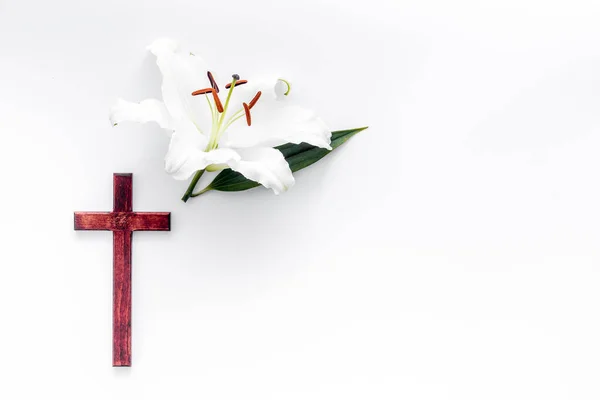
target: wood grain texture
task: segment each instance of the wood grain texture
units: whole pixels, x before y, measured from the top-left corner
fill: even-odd
[[[131,231],[115,231],[113,234],[113,336],[113,366],[131,366],[131,258],[131,241],[132,235]]]
[[[128,213],[118,212],[75,212],[74,224],[75,230],[97,230],[120,231],[170,231],[170,213],[166,212],[147,213],[145,212],[132,212]]]
[[[113,212],[132,212],[132,174],[113,174]]]
[[[74,230],[106,230],[113,231],[113,366],[131,366],[131,278],[132,274],[131,265],[131,243],[133,231],[170,231],[170,212],[132,212],[132,174],[113,174],[113,212],[74,212]]]

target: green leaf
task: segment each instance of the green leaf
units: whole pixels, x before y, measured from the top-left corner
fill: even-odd
[[[289,165],[292,173],[311,165],[333,151],[303,143],[299,144],[288,143],[283,145],[276,147],[284,156]],[[259,183],[247,179],[241,174],[230,169],[225,169],[219,173],[205,190],[229,191],[227,192],[247,190],[259,186]],[[332,132],[331,143],[332,149],[335,149],[345,142],[351,137],[357,133],[368,128],[366,127]]]

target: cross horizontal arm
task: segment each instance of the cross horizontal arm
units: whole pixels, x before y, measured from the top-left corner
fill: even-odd
[[[98,230],[121,231],[170,231],[170,212],[75,212],[74,216],[75,220],[75,230]]]
[[[113,213],[107,212],[74,212],[74,230],[113,230]]]
[[[170,212],[133,212],[129,221],[129,228],[133,231],[170,231]]]

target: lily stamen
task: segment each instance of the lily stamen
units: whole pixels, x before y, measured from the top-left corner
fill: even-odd
[[[197,90],[193,92],[192,91],[192,96],[198,96],[196,95],[206,94],[211,92],[215,89],[211,88],[206,88],[204,89]]]
[[[217,109],[219,113],[223,113],[224,109],[220,99],[215,89],[212,89],[212,92],[215,104]]]
[[[251,126],[251,119],[250,108],[248,104],[244,102],[243,105],[245,113],[247,125],[250,126]]]
[[[239,86],[240,85],[245,84],[249,81],[245,80],[236,80],[235,82],[235,86]],[[225,86],[226,89],[229,89],[232,85],[231,83],[227,83]]]
[[[260,91],[258,91],[254,97],[250,102],[248,106],[250,110],[255,105],[261,96],[262,92]]]
[[[215,89],[216,92],[219,93],[219,89],[217,84],[211,72],[209,71],[207,71],[207,75],[210,82],[212,88]]]

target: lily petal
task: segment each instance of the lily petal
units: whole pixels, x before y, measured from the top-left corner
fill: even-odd
[[[241,158],[240,160],[233,160],[228,163],[231,168],[240,173],[249,179],[259,183],[267,188],[272,189],[275,194],[279,194],[286,191],[294,185],[295,181],[289,166],[281,152],[275,149],[266,147],[253,147],[255,148],[236,149],[237,152]]]
[[[235,86],[230,99],[230,107],[231,113],[239,110],[243,110],[243,103],[249,103],[254,96],[260,91],[261,95],[258,103],[268,102],[277,100],[283,102],[289,99],[289,96],[283,95],[287,89],[287,85],[279,78],[275,75],[259,76],[257,77],[253,76],[249,78],[246,84]],[[227,96],[229,92],[224,92],[223,95]]]
[[[168,39],[158,39],[147,48],[157,57],[157,64],[163,76],[161,89],[164,103],[172,117],[176,119],[189,119],[195,124],[196,128],[206,135],[210,135],[210,128],[212,124],[212,115],[203,96],[192,96],[191,93],[196,90],[210,87],[210,82],[207,76],[208,68],[203,59],[190,52],[183,51],[178,42]]]
[[[126,121],[142,123],[151,122],[156,122],[161,128],[168,129],[173,129],[171,121],[171,117],[163,102],[155,99],[148,99],[138,103],[129,102],[122,99],[118,99],[115,105],[110,110],[110,119],[113,125]]]
[[[287,101],[280,101],[268,98],[263,101],[262,97],[251,111],[252,119],[252,126],[247,126],[244,119],[237,121],[228,128],[221,139],[221,143],[224,147],[243,148],[258,146],[275,147],[289,142],[298,144],[304,142],[316,146],[330,149],[331,131],[324,122],[313,111],[294,105],[289,105]]]
[[[165,157],[165,170],[172,175],[174,179],[181,180],[187,179],[194,173],[199,170],[204,169],[209,165],[214,164],[227,164],[241,159],[236,151],[229,149],[218,149],[207,152],[204,151],[208,143],[208,138],[199,134],[193,125],[189,122],[181,121],[172,135],[168,151]]]
[[[249,79],[248,83],[235,88],[232,94],[231,103],[233,110],[243,110],[242,102],[249,103],[259,90],[261,95],[257,102],[251,110],[252,126],[247,126],[243,117],[231,124],[221,137],[220,145],[227,147],[242,148],[257,146],[274,147],[288,142],[295,143],[305,142],[319,147],[330,148],[331,131],[324,122],[312,111],[293,104],[285,94],[288,90],[288,82],[273,75]]]

